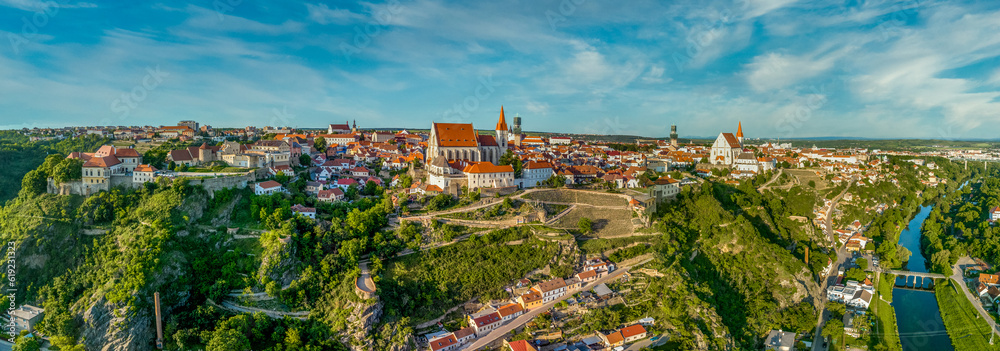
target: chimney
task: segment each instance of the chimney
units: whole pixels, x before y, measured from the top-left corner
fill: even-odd
[[[160,301],[159,292],[154,292],[155,316],[156,320],[157,336],[156,345],[157,349],[163,349],[163,341],[162,322],[160,305]]]

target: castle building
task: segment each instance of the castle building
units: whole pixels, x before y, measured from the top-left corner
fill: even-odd
[[[737,133],[721,133],[711,147],[709,162],[715,165],[733,165],[743,151],[743,139],[742,126],[740,121]]]
[[[466,186],[471,190],[482,187],[505,187],[516,186],[513,169],[510,165],[502,166],[497,165],[501,156],[507,151],[509,131],[502,106],[494,135],[479,135],[471,123],[433,123],[427,149],[428,171],[428,182],[439,187],[448,193],[456,194],[459,187]]]
[[[446,161],[461,160],[479,162],[490,162],[497,165],[500,158],[507,149],[508,135],[508,127],[506,123],[502,106],[501,111],[494,135],[478,135],[472,123],[432,123],[431,134],[429,139],[427,156],[430,158],[443,157]]]

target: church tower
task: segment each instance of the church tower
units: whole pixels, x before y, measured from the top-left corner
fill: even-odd
[[[501,154],[506,152],[508,141],[508,126],[505,120],[505,117],[503,108],[501,105],[501,111],[498,123],[497,123],[495,131],[496,131],[496,140],[501,149]]]
[[[738,129],[736,135],[735,135],[742,147],[744,136],[742,130],[742,124],[740,120],[738,127]]]

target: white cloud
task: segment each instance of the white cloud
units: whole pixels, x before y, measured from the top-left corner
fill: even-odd
[[[88,2],[63,3],[63,1],[57,2],[49,0],[0,0],[0,6],[5,6],[19,9],[27,11],[43,11],[47,12],[58,11],[55,9],[51,9],[52,5],[57,5],[58,9],[81,8],[97,8],[96,4]]]
[[[249,33],[267,35],[277,35],[301,32],[304,27],[302,23],[294,21],[287,20],[280,24],[269,24],[241,17],[223,13],[192,5],[189,5],[186,10],[191,16],[184,22],[184,26],[202,31],[215,31],[226,32]]]
[[[528,101],[526,105],[526,109],[533,114],[543,116],[549,115],[548,114],[550,107],[548,103],[533,101]]]
[[[326,4],[312,5],[314,4],[306,4],[309,19],[320,24],[346,24],[356,22],[364,19],[366,17],[346,9],[329,8]]]

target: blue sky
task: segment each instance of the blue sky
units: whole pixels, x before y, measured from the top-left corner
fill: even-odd
[[[476,1],[410,0],[383,2],[273,2],[242,0],[210,0],[186,2],[0,0],[0,128],[82,125],[169,125],[186,118],[219,127],[278,125],[310,128],[356,119],[360,127],[428,127],[431,122],[472,122],[479,128],[492,128],[503,104],[508,116],[521,114],[525,130],[578,133],[666,136],[676,123],[682,136],[709,136],[734,129],[740,120],[748,137],[805,137],[830,136],[944,138],[999,138],[1000,109],[1000,2],[839,0],[633,1],[584,0]]]

